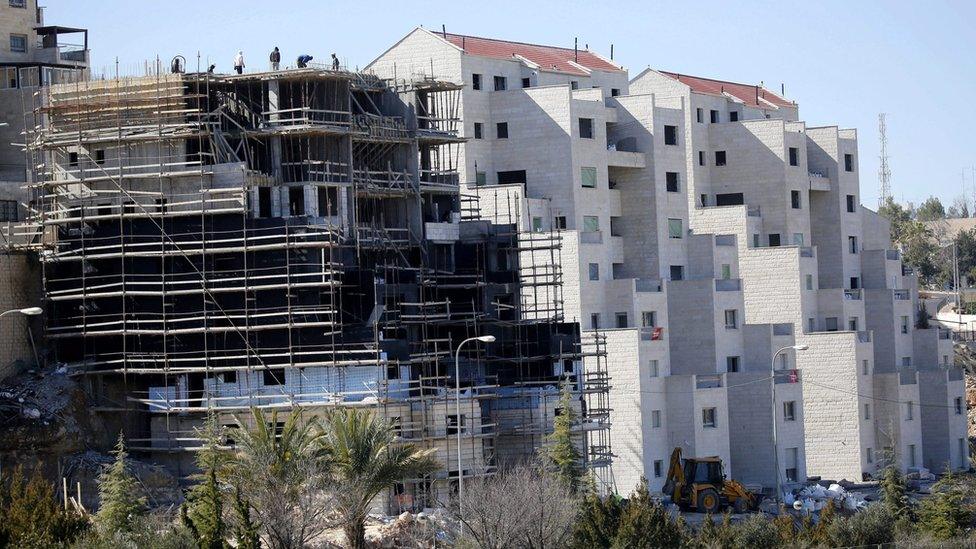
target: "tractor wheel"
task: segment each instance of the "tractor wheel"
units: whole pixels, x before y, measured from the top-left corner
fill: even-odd
[[[733,509],[735,513],[740,514],[746,513],[749,509],[749,502],[744,498],[740,497],[735,500],[733,505]]]
[[[718,492],[711,488],[702,490],[698,495],[697,502],[698,512],[716,514],[720,511],[721,503]]]

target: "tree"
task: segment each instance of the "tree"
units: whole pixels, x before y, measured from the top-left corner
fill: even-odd
[[[191,489],[187,498],[188,509],[187,514],[201,549],[222,549],[228,546],[225,540],[225,526],[223,516],[223,504],[224,500],[223,481],[226,475],[226,468],[229,458],[225,451],[220,449],[223,433],[213,414],[211,413],[203,430],[197,430],[204,443],[204,448],[197,454],[196,463],[201,472],[193,477],[198,481]]]
[[[580,514],[574,525],[572,536],[572,546],[581,549],[610,547],[618,529],[623,507],[621,499],[614,494],[601,497],[593,486],[587,492],[582,502]]]
[[[954,200],[952,205],[947,209],[947,218],[966,218],[970,217],[969,202],[965,195],[959,195]]]
[[[920,505],[918,527],[939,540],[946,540],[962,535],[972,519],[972,512],[966,504],[966,493],[951,472],[947,472],[932,488],[932,496],[923,500]]]
[[[392,425],[370,412],[352,408],[337,408],[328,415],[324,436],[325,443],[330,453],[336,487],[336,507],[343,523],[343,527],[349,546],[358,549],[365,547],[365,520],[372,500],[380,493],[405,478],[421,477],[435,471],[439,464],[433,457],[434,449],[420,450],[411,444],[394,442],[396,437]]]
[[[0,484],[0,547],[49,547],[71,542],[88,528],[88,521],[73,511],[64,509],[57,501],[52,485],[35,469],[29,479],[25,477],[22,466],[16,466],[9,480]]]
[[[117,444],[114,451],[115,461],[101,473],[98,480],[100,508],[95,517],[96,524],[106,532],[130,532],[136,519],[145,515],[147,511],[146,499],[142,494],[142,489],[138,480],[131,472],[123,434],[120,433]]]
[[[577,413],[574,406],[571,382],[567,380],[562,384],[560,398],[554,423],[553,433],[548,437],[550,446],[544,450],[544,454],[551,465],[555,470],[559,479],[567,485],[573,493],[578,491],[583,473],[581,462],[581,455],[573,439],[573,430],[577,423]]]
[[[731,514],[727,512],[723,514],[722,520],[717,526],[712,515],[707,514],[703,521],[698,533],[697,538],[698,545],[712,549],[721,549],[733,547],[735,542],[735,530],[731,522]]]
[[[678,547],[686,541],[686,534],[683,523],[679,520],[674,520],[663,506],[651,498],[647,485],[646,479],[642,479],[627,502],[621,518],[620,525],[612,546],[616,549],[632,548],[639,549],[662,547]]]
[[[911,502],[907,495],[907,487],[905,479],[894,464],[890,464],[884,470],[880,484],[882,500],[882,504],[895,524],[911,523],[914,519],[914,515]]]
[[[892,528],[892,517],[887,505],[873,505],[849,517],[835,519],[829,529],[830,538],[833,546],[843,547],[879,546],[893,542],[898,528]]]
[[[250,506],[243,496],[240,487],[235,487],[234,498],[234,507],[236,518],[234,530],[234,535],[237,549],[259,549],[261,545],[259,535],[259,526],[253,522],[251,515]]]
[[[919,221],[923,222],[940,220],[946,218],[946,211],[939,198],[930,195],[917,209],[915,213],[915,218]]]
[[[330,486],[328,457],[317,422],[303,417],[299,409],[294,410],[284,422],[279,423],[276,411],[268,418],[260,409],[254,408],[251,413],[252,429],[246,429],[246,420],[236,419],[241,428],[235,439],[238,450],[231,463],[232,483],[242,490],[260,526],[264,541],[273,549],[295,549],[306,546],[326,529],[334,525],[327,520],[332,510],[331,497],[327,490]]]
[[[761,514],[748,515],[746,519],[735,526],[735,546],[753,549],[770,549],[780,546],[780,533],[775,523]]]

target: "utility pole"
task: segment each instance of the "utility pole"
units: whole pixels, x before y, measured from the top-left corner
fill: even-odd
[[[883,206],[891,196],[891,184],[890,186],[891,173],[888,161],[886,127],[886,113],[879,113],[879,130],[880,152],[879,158],[880,162],[879,169],[879,207]]]

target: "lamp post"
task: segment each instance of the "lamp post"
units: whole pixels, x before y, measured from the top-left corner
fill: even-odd
[[[456,424],[457,446],[458,488],[458,505],[459,517],[463,517],[463,479],[462,456],[461,410],[460,403],[460,380],[459,355],[462,348],[467,342],[478,341],[485,343],[491,343],[496,340],[495,336],[489,335],[484,336],[473,337],[463,340],[458,346],[455,353],[456,407]],[[463,533],[463,519],[460,524],[460,532]]]
[[[27,307],[29,308],[15,309],[10,310],[0,313],[0,317],[10,314],[22,314],[28,316],[34,316],[42,314],[43,309],[39,307]]]
[[[778,423],[776,395],[776,370],[775,363],[777,356],[786,351],[791,349],[795,351],[804,351],[808,349],[809,345],[794,345],[783,347],[776,351],[772,357],[771,364],[771,378],[772,412],[772,428],[774,459],[774,463],[776,478],[776,499],[777,507],[781,500],[781,482],[778,449],[778,434],[777,423]]]

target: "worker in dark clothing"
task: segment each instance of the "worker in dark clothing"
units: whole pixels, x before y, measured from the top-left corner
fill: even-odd
[[[281,58],[279,48],[275,47],[273,51],[271,52],[270,57],[271,70],[278,71],[280,67],[280,60]]]
[[[235,56],[234,61],[234,69],[237,74],[242,74],[245,67],[243,53],[242,51],[239,51],[237,55]]]
[[[332,53],[331,58],[332,56],[332,70],[334,71],[338,71],[340,67],[339,61],[335,53]]]
[[[215,70],[216,65],[215,64],[211,64],[208,68],[208,74],[213,74]]]
[[[306,68],[308,63],[314,58],[310,55],[304,54],[297,58],[297,64],[298,68]]]

